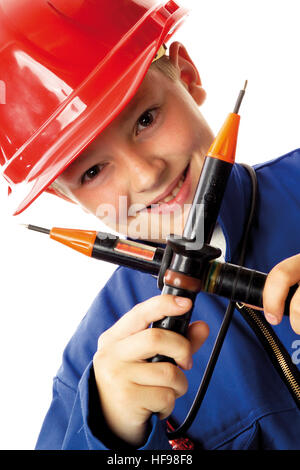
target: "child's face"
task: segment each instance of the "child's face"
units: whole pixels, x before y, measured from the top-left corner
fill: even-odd
[[[197,99],[185,84],[179,80],[173,81],[152,66],[135,96],[122,112],[59,177],[58,181],[81,206],[101,219],[109,228],[134,238],[163,241],[169,233],[182,234],[184,225],[196,188],[205,155],[213,139],[213,134],[198,109]]]

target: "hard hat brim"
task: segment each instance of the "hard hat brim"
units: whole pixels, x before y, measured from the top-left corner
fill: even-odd
[[[15,185],[13,194],[9,196],[12,200],[13,207],[18,207],[12,214],[17,215],[21,213],[35,201],[51,184],[80,154],[115,118],[125,107],[133,97],[138,89],[162,43],[167,42],[174,33],[188,12],[185,8],[179,7],[164,26],[159,36],[146,45],[141,44],[139,48],[132,43],[134,58],[124,53],[121,46],[107,62],[102,63],[72,95],[64,105],[48,123],[34,136],[26,147],[19,149],[21,156],[27,151],[34,152],[42,152],[43,155],[38,164],[28,174],[26,181]],[[53,144],[47,148],[43,150],[43,139],[44,135],[53,135]],[[129,46],[128,41],[135,38],[127,38],[126,52]],[[101,87],[101,96],[96,93]],[[104,88],[107,92],[103,93]]]

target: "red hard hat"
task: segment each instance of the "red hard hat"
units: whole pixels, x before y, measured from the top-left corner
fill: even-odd
[[[0,0],[0,81],[5,87],[5,105],[0,99],[0,162],[3,174],[13,192],[16,208],[14,215],[19,214],[31,204],[79,154],[123,109],[135,93],[162,44],[168,41],[188,11],[173,1],[135,0]]]

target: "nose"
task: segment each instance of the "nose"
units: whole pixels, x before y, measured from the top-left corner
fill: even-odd
[[[141,193],[146,191],[150,191],[154,189],[161,184],[161,179],[166,167],[166,164],[163,159],[153,156],[145,156],[134,153],[135,154],[127,154],[126,163],[125,165],[127,169],[130,187],[133,191],[137,193]]]

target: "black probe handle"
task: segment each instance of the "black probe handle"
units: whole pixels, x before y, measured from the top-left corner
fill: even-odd
[[[152,323],[152,328],[160,328],[169,330],[177,333],[182,335],[186,337],[188,328],[192,314],[193,306],[190,310],[184,314],[179,316],[169,317],[165,317],[161,320]],[[169,294],[182,297],[187,297],[191,299],[194,306],[195,295],[191,292],[165,285],[162,291],[162,295],[165,294]],[[157,354],[157,355],[147,360],[150,362],[168,362],[177,365],[173,358],[168,357],[163,355]]]
[[[263,290],[267,278],[267,274],[262,272],[235,265],[230,263],[220,263],[221,269],[213,292],[217,295],[225,297],[233,301],[246,304],[250,306],[255,306],[263,310]],[[284,315],[289,315],[290,303],[299,285],[295,283],[289,290],[289,292],[285,302]]]
[[[189,240],[197,240],[203,247],[203,243],[209,243],[215,226],[227,184],[232,168],[232,163],[211,157],[206,157],[202,168],[200,177],[189,215],[184,228],[183,237]],[[193,308],[184,315],[177,317],[166,317],[162,320],[152,324],[152,327],[168,329],[180,334],[186,336]],[[162,289],[162,294],[171,294],[191,298],[194,302],[196,294],[185,290],[179,289],[166,285]],[[148,360],[152,362],[170,362],[175,364],[174,359],[158,355]],[[170,264],[170,268],[176,270],[181,267],[180,256]],[[197,233],[203,227],[203,233]],[[182,271],[188,273],[188,271]]]
[[[264,285],[267,275],[258,271],[236,266],[229,263],[224,263],[226,275],[223,270],[222,282],[218,290],[215,294],[223,296],[234,301],[252,305],[263,308],[262,295]],[[184,315],[173,317],[166,317],[156,322],[153,322],[152,327],[167,329],[186,336],[192,313],[193,307]],[[191,298],[194,306],[195,295],[190,292],[165,285],[161,294],[169,294]],[[284,315],[289,315],[290,305],[292,298],[299,286],[297,283],[290,288],[285,302]],[[175,365],[177,364],[172,358],[159,354],[147,360],[150,362],[169,362]],[[232,277],[236,278],[234,283]]]

